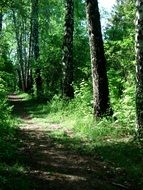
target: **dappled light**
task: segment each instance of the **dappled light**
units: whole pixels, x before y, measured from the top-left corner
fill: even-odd
[[[36,111],[35,107],[27,101],[23,104],[24,101],[17,96],[17,103],[15,104],[16,95],[15,94],[14,99],[10,98],[11,103],[15,105],[14,112],[14,116],[19,110],[19,117],[21,118],[20,127],[15,134],[15,137],[11,145],[14,149],[14,153],[10,156],[10,160],[3,160],[4,166],[1,165],[0,173],[4,180],[3,180],[2,184],[3,189],[24,189],[46,189],[57,190],[61,189],[74,190],[83,188],[87,190],[94,189],[117,189],[136,189],[137,183],[141,182],[141,179],[132,178],[134,170],[139,166],[138,164],[142,159],[141,152],[140,154],[133,143],[112,143],[93,146],[91,151],[88,144],[78,137],[72,134],[70,129],[63,132],[62,134],[62,126],[59,124],[42,123],[43,118],[36,120],[29,115],[30,110]],[[13,187],[11,187],[11,183],[13,183]],[[129,167],[130,170],[125,170]],[[30,119],[27,119],[28,115]],[[10,151],[13,151],[11,148]]]
[[[0,5],[0,190],[124,190],[143,190],[143,42],[143,5],[142,0],[108,0],[104,1],[92,0],[66,0],[62,1],[56,0],[1,0]],[[113,8],[107,8],[114,2]]]

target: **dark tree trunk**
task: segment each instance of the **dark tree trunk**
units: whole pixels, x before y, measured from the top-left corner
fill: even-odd
[[[29,86],[28,81],[29,83],[28,78],[28,72],[27,74],[28,66],[28,60],[27,51],[27,47],[25,46],[23,46],[23,53],[24,65],[24,69],[25,83],[25,91],[28,92],[28,84]],[[22,25],[22,27],[25,32],[21,33],[24,34],[22,36],[22,40],[25,45],[27,41],[26,25],[27,24],[26,19],[23,19],[22,22],[23,27]]]
[[[31,11],[30,26],[29,42],[29,53],[28,51],[29,55],[27,65],[27,79],[28,83],[27,86],[27,90],[30,92],[32,92],[33,84],[34,80],[33,82],[33,76],[32,72],[33,74],[32,64],[31,66],[33,59],[34,61],[33,48],[33,42],[32,44],[33,40],[32,38],[33,36],[33,7],[31,6],[32,11]]]
[[[33,59],[34,57],[35,62],[37,62],[39,57],[39,24],[38,20],[39,10],[39,4],[38,0],[32,0],[32,15],[31,20],[32,18],[31,22],[32,20],[31,25],[32,23],[31,30],[31,46],[33,54]],[[37,97],[40,97],[43,93],[42,85],[41,70],[39,65],[37,64],[36,64],[35,77],[36,89]]]
[[[136,112],[137,122],[137,134],[139,138],[139,140],[142,140],[143,142],[143,4],[142,0],[136,0],[137,9],[136,20]]]
[[[91,56],[92,77],[93,79],[93,87],[94,115],[98,118],[102,117],[103,116],[112,115],[112,112],[110,107],[109,98],[109,94],[108,83],[106,67],[106,61],[104,53],[103,41],[102,36],[101,30],[100,15],[97,0],[86,0],[86,9],[88,25],[89,35],[90,52]]]
[[[73,80],[73,40],[74,22],[74,7],[73,0],[65,0],[65,11],[66,9],[65,18],[65,22],[64,27],[65,29],[64,34],[63,51],[63,57],[62,61],[63,67],[63,97],[68,98],[74,98]]]
[[[0,12],[0,35],[2,31],[2,26],[3,16],[2,9]]]
[[[22,89],[22,84],[21,73],[20,69],[17,69],[18,81],[18,85],[19,89]]]

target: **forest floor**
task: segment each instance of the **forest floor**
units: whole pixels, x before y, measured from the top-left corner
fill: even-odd
[[[82,140],[74,138],[72,131],[68,129],[63,132],[62,138],[56,138],[53,134],[56,130],[58,133],[61,129],[60,123],[53,123],[46,120],[39,114],[38,116],[35,114],[30,115],[28,110],[33,109],[33,104],[37,105],[39,102],[33,102],[25,101],[20,97],[16,95],[11,95],[9,98],[11,103],[14,105],[14,109],[13,114],[20,119],[19,126],[20,126],[17,132],[17,136],[15,140],[19,142],[13,162],[17,163],[16,167],[18,171],[9,170],[10,174],[7,174],[9,182],[3,186],[2,190],[62,190],[108,190],[122,190],[126,189],[139,190],[133,182],[126,180],[126,173],[121,169],[113,165],[109,162],[105,162],[99,154],[95,152],[91,155],[81,151],[82,147]],[[72,148],[77,146],[79,149]]]

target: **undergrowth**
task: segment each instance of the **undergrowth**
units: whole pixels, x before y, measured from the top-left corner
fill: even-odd
[[[12,118],[11,114],[12,106],[9,106],[7,99],[7,96],[9,92],[6,81],[4,81],[0,76],[0,189],[10,189],[11,184],[10,183],[11,173],[19,174],[20,165],[19,167],[17,163],[17,156],[18,142],[16,139],[16,135],[17,131],[16,122],[14,118]]]
[[[75,99],[68,101],[63,100],[58,96],[54,96],[52,100],[45,105],[40,105],[37,109],[37,116],[41,117],[42,115],[50,122],[55,123],[59,123],[63,128],[70,129],[74,131],[76,136],[80,136],[82,139],[86,140],[95,141],[101,144],[105,142],[116,141],[127,141],[133,138],[135,133],[135,119],[134,96],[131,96],[134,92],[133,88],[129,87],[126,91],[123,92],[122,99],[115,100],[113,96],[112,101],[114,112],[113,117],[108,117],[97,121],[93,116],[92,111],[92,98],[91,91],[88,85],[83,81],[81,84],[80,88],[75,90]],[[40,110],[38,113],[38,109]]]
[[[83,81],[81,88],[76,90],[75,96],[75,100],[66,101],[55,95],[51,102],[48,102],[47,105],[44,105],[37,107],[37,116],[35,111],[34,115],[37,119],[43,117],[43,125],[47,125],[51,126],[53,124],[61,126],[56,130],[55,127],[50,134],[51,138],[54,138],[56,142],[65,144],[63,145],[82,154],[94,155],[99,154],[101,158],[107,163],[111,164],[115,169],[124,171],[124,175],[119,177],[119,182],[121,179],[122,182],[126,180],[132,184],[132,188],[136,189],[136,188],[140,189],[143,185],[142,174],[143,163],[142,160],[143,152],[141,148],[134,142],[135,130],[135,111],[134,90],[134,86],[130,87],[130,86],[127,82],[128,89],[123,91],[122,98],[116,101],[112,96],[112,104],[114,111],[113,117],[109,117],[96,121],[93,117],[92,110],[91,93],[89,87]]]
[[[116,115],[116,120],[111,117],[105,118],[97,121],[93,118],[92,109],[92,101],[91,91],[86,83],[83,82],[80,88],[75,90],[75,99],[68,101],[63,100],[58,96],[54,96],[51,101],[43,104],[29,98],[21,105],[25,106],[25,111],[29,113],[32,117],[32,122],[36,124],[47,128],[51,128],[51,126],[56,126],[49,132],[47,132],[47,136],[53,140],[58,144],[63,144],[65,148],[83,155],[98,156],[100,160],[104,162],[116,171],[117,170],[121,171],[122,175],[118,179],[118,183],[131,184],[132,189],[141,189],[143,182],[142,170],[143,166],[142,158],[143,156],[143,150],[133,140],[135,132],[135,121],[134,98],[132,98],[133,88],[129,88],[123,93],[122,97],[115,106],[115,101],[117,100],[112,99],[112,102],[114,110],[114,118]],[[12,182],[11,174],[15,180],[15,188],[25,189],[24,188],[30,189],[30,181],[26,177],[25,172],[26,168],[22,163],[24,158],[20,161],[17,150],[19,146],[19,139],[17,139],[16,130],[8,125],[6,130],[0,129],[0,142],[1,146],[0,157],[1,162],[0,165],[0,182],[3,188],[5,185],[9,190]],[[20,97],[29,97],[25,94]]]

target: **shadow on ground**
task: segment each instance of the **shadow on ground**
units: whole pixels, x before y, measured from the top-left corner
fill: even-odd
[[[25,119],[25,117],[30,117],[29,114],[31,113],[35,113],[33,114],[37,117],[43,117],[47,114],[47,110],[43,110],[42,112],[42,106],[46,104],[44,103],[47,103],[47,100],[43,100],[39,101],[37,99],[33,99],[25,100],[22,98],[20,98],[16,95],[12,95],[10,96],[9,97],[9,105],[12,106],[13,106],[12,112],[13,116],[23,118],[21,119]]]
[[[12,136],[10,145],[14,148],[9,149],[5,155],[0,157],[1,161],[0,170],[0,189],[5,190],[83,190],[122,190],[126,189],[135,190],[142,190],[143,180],[143,172],[141,166],[143,166],[143,162],[142,151],[132,143],[112,143],[101,146],[96,146],[90,152],[86,143],[77,138],[72,138],[67,135],[56,137],[53,136],[51,131],[41,129],[40,127],[35,130],[34,127],[24,128],[15,131],[17,132]],[[19,106],[19,100],[14,102],[16,114],[19,111],[18,115],[23,118],[28,117],[26,110],[29,109],[29,102],[21,102]],[[32,126],[32,119],[28,124]],[[5,142],[8,140],[5,133]],[[130,170],[126,170],[128,166]],[[8,154],[9,158],[7,159]]]
[[[130,176],[123,169],[126,163],[126,162],[130,162],[131,166],[130,167],[135,169],[135,160],[130,157],[124,163],[120,163],[117,158],[113,159],[113,154],[118,155],[114,152],[119,151],[120,146],[120,153],[126,152],[126,151],[131,145],[123,144],[101,147],[96,148],[92,154],[86,154],[85,150],[79,152],[76,148],[71,150],[72,146],[80,147],[81,143],[79,139],[71,139],[67,137],[65,140],[52,138],[47,134],[42,131],[26,130],[16,132],[18,137],[21,142],[19,143],[15,156],[12,160],[2,161],[6,165],[1,172],[1,176],[6,180],[0,185],[1,189],[18,190],[18,189],[25,190],[41,190],[63,190],[61,189],[70,190],[83,190],[81,189],[90,190],[99,189],[104,190],[124,189],[141,190],[142,188],[141,184],[142,176],[139,178],[130,179]],[[111,150],[111,155],[105,159],[100,157],[103,153],[108,155]]]

